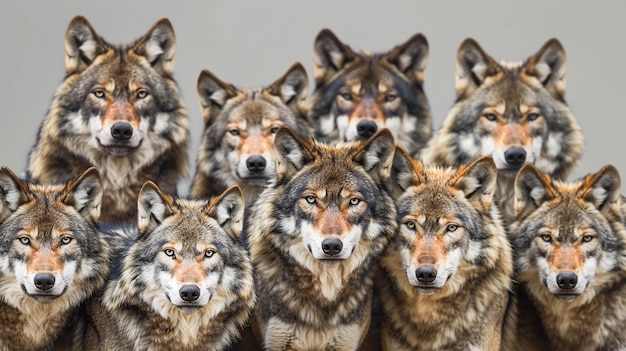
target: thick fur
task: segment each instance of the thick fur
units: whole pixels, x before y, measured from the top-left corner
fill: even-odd
[[[252,208],[248,226],[250,251],[257,279],[255,283],[258,299],[254,323],[266,350],[356,350],[363,338],[370,322],[373,290],[372,263],[380,255],[395,232],[395,212],[391,198],[381,187],[387,182],[394,150],[392,134],[387,130],[381,130],[366,141],[358,141],[330,146],[301,138],[284,126],[278,131],[275,141],[277,149],[277,177],[259,196]]]
[[[101,178],[95,168],[90,168],[77,178],[64,185],[35,185],[19,179],[8,168],[3,167],[0,172],[0,350],[50,350],[63,329],[73,323],[78,306],[104,286],[109,270],[108,246],[96,225],[100,213],[102,194]],[[60,350],[69,347],[69,339],[59,339],[56,344]]]
[[[507,225],[513,217],[513,201],[506,201],[513,192],[513,183],[515,175],[524,162],[533,163],[544,172],[551,174],[556,179],[565,179],[575,167],[580,159],[584,144],[582,132],[572,112],[565,101],[566,55],[561,43],[556,39],[548,40],[539,51],[522,63],[497,62],[483,51],[476,41],[467,38],[458,49],[456,60],[456,83],[457,99],[444,121],[442,127],[433,137],[421,155],[423,162],[446,166],[452,166],[470,163],[481,155],[492,155],[498,169],[498,189],[496,200]]]
[[[139,193],[138,204],[138,225],[135,229],[119,231],[112,240],[118,243],[112,274],[100,299],[93,301],[88,310],[90,325],[80,330],[85,350],[149,350],[214,351],[223,350],[237,339],[253,308],[255,299],[252,267],[249,256],[239,241],[243,223],[244,202],[241,190],[235,185],[216,197],[204,200],[183,200],[164,194],[153,182],[146,182]]]
[[[290,127],[303,137],[309,137],[312,132],[307,119],[308,103],[308,78],[304,67],[299,63],[294,63],[283,76],[267,87],[248,89],[239,89],[230,84],[223,82],[207,70],[202,71],[198,77],[197,86],[205,127],[197,159],[197,167],[190,193],[191,198],[198,198],[216,196],[230,186],[239,185],[247,202],[255,199],[270,178],[275,177],[274,145],[273,141],[275,134],[280,126],[285,125]]]
[[[178,180],[187,174],[188,161],[187,148],[189,135],[187,115],[177,86],[172,75],[176,40],[171,23],[166,19],[158,20],[145,35],[131,45],[112,45],[103,40],[84,17],[77,16],[70,22],[65,36],[66,76],[56,92],[49,110],[39,129],[36,142],[29,154],[28,175],[34,182],[43,183],[63,182],[78,176],[88,167],[95,166],[102,175],[104,190],[101,221],[106,222],[130,221],[136,218],[135,199],[142,184],[147,180],[156,181],[167,193],[175,193]]]
[[[626,336],[623,332],[626,322],[626,229],[624,225],[624,200],[620,193],[621,184],[619,172],[609,164],[596,173],[569,183],[554,180],[529,163],[521,169],[515,181],[515,208],[517,217],[510,227],[511,239],[516,253],[515,264],[519,295],[517,303],[526,305],[522,308],[514,306],[507,327],[508,342],[504,344],[506,350],[626,350]],[[535,329],[522,334],[519,327],[533,325]],[[527,315],[539,317],[540,323],[530,324]],[[535,308],[532,314],[526,311],[529,307]]]
[[[317,36],[314,43],[314,71],[316,86],[311,99],[310,119],[315,131],[315,136],[318,140],[332,143],[370,137],[377,129],[386,128],[391,131],[395,141],[405,147],[411,154],[416,155],[431,137],[432,131],[432,121],[429,104],[423,88],[425,73],[429,50],[427,39],[421,34],[416,34],[400,45],[387,52],[374,53],[356,52],[342,42],[328,29],[323,29]]]
[[[403,150],[397,149],[392,172],[394,180],[393,198],[396,204],[398,233],[380,260],[379,290],[383,308],[382,336],[383,350],[499,350],[504,312],[507,305],[513,270],[512,253],[497,207],[492,202],[496,184],[496,168],[491,156],[483,156],[470,165],[454,168],[425,167],[421,162],[413,159]]]

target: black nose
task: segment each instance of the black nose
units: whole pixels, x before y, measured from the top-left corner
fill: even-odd
[[[246,161],[246,165],[249,171],[254,172],[259,172],[263,171],[266,167],[266,162],[265,158],[259,155],[254,155],[249,157]]]
[[[430,266],[422,266],[424,267],[419,267],[416,272],[416,276],[419,282],[421,282],[427,284],[434,282],[437,276],[437,272],[435,268]]]
[[[561,273],[557,275],[556,280],[557,280],[557,284],[561,289],[566,290],[570,290],[575,288],[577,283],[577,276],[575,273],[569,272],[564,272],[566,273]]]
[[[343,246],[342,241],[338,238],[327,238],[322,241],[322,249],[324,253],[331,256],[338,255],[342,250]]]
[[[519,147],[512,147],[508,149],[507,149],[504,154],[505,160],[507,163],[513,166],[519,166],[523,164],[526,160],[526,152],[523,148]]]
[[[194,285],[185,285],[180,288],[179,292],[180,298],[187,302],[193,302],[199,299],[200,295],[200,289],[198,286]]]
[[[35,275],[34,279],[34,283],[37,288],[41,290],[45,291],[49,290],[53,288],[55,283],[55,276],[49,273],[39,273]]]
[[[364,138],[368,138],[374,134],[377,130],[377,126],[375,122],[371,120],[361,120],[357,125],[357,132],[360,137]]]
[[[113,138],[117,140],[124,141],[130,139],[133,133],[133,129],[131,125],[129,123],[125,122],[117,122],[112,125],[111,130],[111,134]]]

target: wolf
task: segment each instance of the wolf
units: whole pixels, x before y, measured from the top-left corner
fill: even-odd
[[[188,160],[187,152],[189,135],[187,113],[173,74],[176,39],[172,25],[168,19],[158,20],[145,35],[130,45],[111,45],[99,36],[84,17],[76,16],[69,23],[65,36],[65,78],[56,91],[49,112],[40,125],[36,141],[29,153],[26,177],[37,183],[63,182],[79,175],[88,167],[96,166],[102,176],[104,191],[100,221],[113,223],[133,221],[136,217],[135,199],[141,186],[148,179],[158,182],[164,191],[175,194],[178,180],[187,174]]]
[[[307,119],[308,103],[308,76],[302,64],[296,62],[278,79],[268,87],[245,89],[239,89],[228,83],[223,82],[208,70],[202,70],[197,81],[197,89],[205,125],[196,163],[197,167],[190,190],[190,197],[195,198],[215,196],[230,186],[239,185],[247,202],[256,198],[269,179],[275,176],[274,147],[274,137],[280,126],[287,125],[303,137],[309,137],[312,132]]]
[[[373,287],[372,265],[395,233],[395,210],[391,198],[384,189],[388,179],[394,150],[393,135],[386,129],[382,129],[366,140],[329,145],[300,137],[288,127],[281,127],[275,136],[277,175],[261,193],[251,208],[248,223],[250,253],[256,276],[255,284],[258,301],[251,324],[266,350],[357,350],[370,324]]]
[[[420,156],[424,162],[447,166],[453,166],[470,163],[481,155],[492,155],[498,170],[498,186],[495,198],[507,225],[514,218],[513,201],[506,201],[514,191],[513,183],[516,173],[524,163],[532,163],[555,178],[564,180],[576,166],[581,156],[584,144],[582,131],[573,113],[565,101],[566,71],[566,54],[562,45],[557,39],[550,39],[532,56],[523,62],[497,62],[484,51],[474,39],[468,37],[459,47],[456,58],[456,100],[443,122],[441,129],[437,131]]]
[[[113,229],[109,233],[115,250],[112,261],[112,271],[102,294],[87,306],[87,322],[77,329],[75,342],[82,345],[85,350],[149,350],[214,351],[223,350],[239,338],[240,331],[248,320],[256,300],[253,279],[253,271],[249,256],[239,240],[243,224],[244,201],[241,189],[235,185],[212,199],[188,200],[167,195],[153,182],[147,181],[140,190],[137,201],[138,217],[136,226]]]
[[[379,277],[377,284],[383,311],[381,337],[384,350],[500,350],[503,318],[512,282],[513,268],[512,252],[497,208],[493,202],[497,175],[495,163],[491,156],[482,156],[470,164],[458,168],[429,166],[411,158],[407,151],[400,147],[395,152],[392,169],[393,199],[396,205],[397,221],[397,234],[379,260]]]
[[[61,349],[71,344],[71,340],[58,338],[66,327],[73,323],[80,305],[103,287],[109,271],[109,248],[97,226],[103,194],[102,182],[98,172],[93,166],[66,184],[38,185],[19,178],[8,167],[1,167],[0,175],[0,350],[51,350],[54,344]]]
[[[386,128],[391,131],[395,141],[405,147],[412,155],[416,155],[431,137],[432,131],[432,121],[429,103],[423,87],[429,50],[428,41],[423,34],[417,33],[400,45],[387,52],[371,53],[353,50],[347,45],[341,42],[330,29],[322,29],[314,40],[314,76],[316,85],[311,97],[309,118],[314,129],[315,139],[329,143],[368,138],[381,128]]]
[[[516,217],[509,230],[515,253],[515,280],[520,283],[516,290],[521,294],[518,303],[534,307],[534,313],[540,322],[532,324],[538,329],[524,334],[518,332],[520,326],[528,325],[528,321],[512,313],[507,326],[511,339],[504,345],[506,350],[621,350],[626,348],[626,335],[622,332],[626,322],[626,237],[624,203],[619,172],[611,165],[604,166],[598,172],[570,182],[558,181],[532,164],[526,164],[520,171],[515,180],[515,209]]]

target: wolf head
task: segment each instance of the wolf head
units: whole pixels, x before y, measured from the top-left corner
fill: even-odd
[[[457,100],[444,121],[443,127],[433,138],[423,155],[425,161],[449,166],[469,163],[482,155],[492,155],[499,173],[513,179],[516,173],[525,162],[532,163],[544,171],[559,179],[564,179],[577,164],[583,148],[583,137],[579,126],[564,99],[566,76],[566,53],[557,38],[547,41],[538,52],[522,63],[497,62],[483,51],[476,41],[468,38],[459,47],[456,59],[456,82]]]
[[[2,301],[18,309],[26,308],[35,303],[52,303],[58,301],[68,308],[76,305],[103,286],[105,278],[108,274],[108,247],[95,227],[100,215],[100,204],[102,196],[102,185],[100,176],[95,168],[88,169],[79,177],[68,184],[43,186],[30,184],[18,179],[10,169],[3,167],[0,171],[0,297]]]
[[[208,188],[217,186],[208,183],[219,183],[224,188],[234,185],[240,185],[244,191],[251,187],[258,189],[264,186],[270,178],[275,176],[274,159],[274,138],[277,131],[283,125],[289,126],[303,136],[308,137],[310,130],[306,119],[308,88],[308,79],[304,67],[299,63],[294,63],[278,80],[266,87],[258,89],[237,89],[233,85],[223,82],[207,70],[202,71],[198,77],[197,88],[205,124],[205,130],[197,161],[198,169],[191,192],[194,198],[211,195]],[[246,198],[254,193],[245,193]]]
[[[365,139],[373,135],[378,129],[385,128],[390,130],[396,142],[402,145],[413,154],[419,150],[431,136],[432,128],[429,104],[423,89],[424,78],[429,49],[427,39],[421,34],[415,34],[404,43],[395,47],[389,52],[372,54],[354,51],[348,46],[344,44],[328,29],[324,29],[317,36],[314,43],[315,75],[316,87],[311,99],[310,119],[315,129],[315,137],[322,141],[329,142],[348,141],[358,139]]]
[[[626,262],[624,251],[626,243],[626,232],[623,221],[620,174],[613,166],[607,165],[596,173],[586,176],[580,180],[568,183],[553,180],[550,176],[543,173],[535,166],[528,164],[521,169],[515,180],[515,205],[517,220],[511,224],[510,235],[516,254],[516,268],[520,281],[526,282],[537,291],[546,290],[563,301],[572,301],[582,294],[593,297],[594,293],[585,294],[586,291],[592,291],[610,281],[616,272],[624,269]]]
[[[492,267],[506,247],[491,242],[506,242],[504,230],[499,221],[499,214],[492,202],[496,186],[496,168],[492,156],[482,156],[469,165],[458,168],[440,168],[425,166],[419,161],[411,158],[402,148],[398,148],[395,153],[392,171],[394,197],[396,204],[398,227],[394,253],[400,255],[410,285],[416,287],[421,294],[429,295],[438,291],[457,292],[465,280],[470,279],[480,267]]]

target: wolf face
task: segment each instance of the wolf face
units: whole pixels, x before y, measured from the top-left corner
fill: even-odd
[[[588,300],[599,289],[610,280],[616,270],[623,269],[625,262],[622,255],[626,238],[620,214],[620,176],[616,169],[609,165],[604,167],[598,172],[575,182],[567,183],[552,180],[549,176],[544,174],[535,166],[527,165],[520,170],[515,183],[515,204],[517,219],[512,225],[511,234],[513,243],[517,253],[516,266],[521,282],[528,282],[533,289],[541,290],[546,289],[557,298],[564,301]]]
[[[29,156],[29,176],[37,182],[48,183],[63,181],[76,176],[88,166],[96,166],[102,174],[105,187],[103,221],[128,220],[134,218],[135,210],[131,205],[141,185],[147,179],[158,181],[167,192],[174,192],[179,177],[186,174],[187,164],[188,121],[178,88],[172,76],[176,40],[171,23],[166,18],[156,22],[145,35],[132,44],[121,46],[109,44],[100,37],[84,17],[77,16],[70,22],[65,37],[66,65],[66,77],[56,93],[50,109],[40,128],[37,141]]]
[[[277,131],[283,125],[291,127],[304,137],[309,137],[310,131],[306,118],[308,89],[308,79],[304,67],[299,63],[294,63],[284,75],[268,87],[242,90],[220,80],[207,70],[201,71],[197,84],[205,125],[205,130],[197,161],[198,166],[191,190],[191,196],[196,198],[209,196],[222,191],[229,186],[238,185],[243,189],[246,199],[254,199],[270,178],[275,177],[274,156],[274,138]]]
[[[315,71],[316,88],[311,99],[311,109],[310,118],[315,130],[315,137],[324,142],[335,142],[366,139],[382,128],[389,129],[397,142],[414,154],[423,146],[430,137],[432,130],[429,104],[423,89],[423,83],[428,54],[428,42],[422,34],[416,34],[404,43],[385,53],[370,54],[363,52],[356,52],[341,42],[329,29],[323,29],[316,38],[314,45]]]
[[[522,63],[497,62],[485,53],[474,39],[466,39],[459,48],[456,60],[456,81],[457,99],[445,120],[442,129],[438,131],[422,155],[425,162],[450,166],[469,163],[482,155],[492,155],[500,175],[513,179],[520,167],[528,161],[558,179],[564,179],[578,163],[583,147],[583,137],[579,126],[564,99],[565,89],[566,58],[564,49],[558,40],[552,38],[534,55]]]

